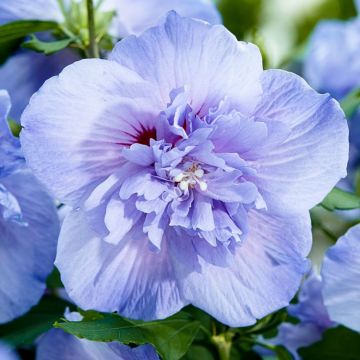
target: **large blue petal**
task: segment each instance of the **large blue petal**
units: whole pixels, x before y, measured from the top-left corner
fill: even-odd
[[[86,199],[93,189],[121,167],[124,163],[120,152],[124,145],[136,141],[136,137],[142,128],[152,127],[161,109],[160,101],[154,95],[154,88],[137,74],[112,61],[94,59],[79,61],[69,66],[57,77],[50,79],[32,99],[30,104],[24,112],[21,121],[24,128],[21,133],[22,147],[30,167],[43,183],[47,185],[60,200],[77,207],[80,201]],[[76,125],[80,120],[81,126]]]
[[[164,23],[143,33],[140,37],[130,36],[118,43],[112,53],[111,58],[116,61],[135,71],[143,77],[156,85],[165,105],[170,101],[169,95],[171,91],[184,87],[188,88],[189,98],[188,102],[191,106],[193,111],[201,116],[207,114],[208,109],[218,105],[220,101],[227,97],[231,105],[246,115],[252,112],[260,97],[261,91],[260,77],[262,72],[262,59],[258,48],[253,44],[242,42],[238,42],[234,36],[222,26],[211,26],[202,22],[180,17],[175,12],[171,12]]]
[[[214,265],[197,256],[193,246],[184,236],[171,243],[171,253],[173,257],[176,273],[183,296],[191,303],[207,312],[223,323],[236,327],[251,325],[258,319],[270,313],[288,305],[298,288],[303,274],[307,271],[308,264],[305,258],[310,249],[311,243],[309,215],[285,218],[274,217],[255,211],[251,211],[249,221],[249,232],[247,240],[235,249],[236,253],[232,262],[226,268]]]
[[[117,311],[124,316],[132,318],[147,320],[158,318],[164,318],[180,310],[186,303],[180,295],[172,266],[165,242],[158,253],[149,248],[149,240],[142,230],[143,220],[129,232],[125,236],[118,244],[111,244],[103,240],[91,230],[83,213],[78,211],[71,213],[66,217],[60,235],[56,263],[61,273],[62,280],[69,295],[81,308],[112,312]],[[121,226],[121,218],[119,218],[119,226]]]
[[[21,223],[0,218],[0,323],[9,321],[16,317],[21,315],[38,302],[45,289],[45,280],[52,269],[55,255],[58,232],[58,219],[56,209],[54,204],[41,185],[29,172],[25,171],[19,171],[0,179],[1,184],[14,196],[20,205],[23,222]]]
[[[323,290],[324,302],[332,320],[344,325],[356,331],[360,331],[360,314],[358,310],[360,306],[360,284],[359,280],[360,276],[360,225],[356,225],[349,230],[345,235],[338,239],[337,243],[328,250],[324,259],[321,272],[323,279]]]
[[[270,145],[265,142],[265,146],[256,148],[253,162],[257,172],[255,176],[250,176],[250,180],[256,184],[269,209],[278,213],[286,214],[306,211],[318,204],[346,173],[346,167],[349,153],[348,128],[344,114],[338,103],[328,95],[321,95],[317,93],[302,79],[296,75],[280,70],[266,70],[263,75],[263,98],[255,113],[255,119],[265,122],[270,130],[274,124],[277,128],[279,122],[289,129],[289,133],[285,139]]]

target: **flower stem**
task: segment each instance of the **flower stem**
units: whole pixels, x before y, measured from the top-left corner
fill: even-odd
[[[213,335],[211,339],[213,343],[216,347],[217,348],[220,360],[230,360],[230,356],[232,343],[232,337],[233,335],[229,333],[226,333],[218,335]]]
[[[96,39],[95,15],[93,0],[87,0],[87,11],[88,19],[89,39],[89,49],[88,51],[89,57],[96,58],[100,58],[98,46]]]

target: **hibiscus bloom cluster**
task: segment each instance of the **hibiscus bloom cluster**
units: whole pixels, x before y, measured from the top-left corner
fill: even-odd
[[[82,322],[84,309],[116,314],[130,319],[148,321],[168,318],[188,305],[193,305],[229,327],[251,326],[264,317],[290,304],[311,266],[308,257],[312,243],[310,210],[319,203],[345,175],[349,153],[348,124],[340,105],[331,95],[319,93],[298,75],[282,70],[263,70],[261,52],[255,44],[239,41],[222,24],[214,5],[206,1],[100,1],[96,7],[98,22],[110,13],[107,31],[120,41],[100,59],[81,59],[81,52],[68,48],[50,57],[21,50],[0,67],[0,80],[14,98],[14,112],[10,111],[10,99],[6,90],[0,91],[0,272],[0,322],[5,323],[23,314],[39,301],[45,290],[45,281],[56,264],[69,301],[82,309],[80,313],[65,311],[67,321]],[[326,255],[320,280],[314,273],[305,281],[299,294],[299,304],[290,306],[288,312],[301,320],[299,325],[282,324],[277,337],[269,342],[287,346],[296,358],[298,348],[319,340],[323,332],[339,323],[359,332],[360,319],[343,310],[344,304],[360,305],[353,295],[359,293],[359,287],[348,281],[358,274],[359,228],[354,226]],[[150,344],[132,348],[116,342],[93,342],[53,329],[38,339],[37,359],[140,359],[157,360],[159,356]],[[83,33],[71,21],[86,18],[86,1],[37,1],[35,6],[28,6],[26,1],[18,0],[15,4],[4,0],[0,5],[0,24],[27,19],[56,20],[68,31]],[[12,135],[7,122],[9,113],[22,127],[19,139]],[[60,229],[55,201],[68,209]],[[34,61],[34,66],[12,76],[23,62]],[[1,350],[9,360],[15,356],[1,344]],[[30,85],[17,92],[24,80]],[[57,34],[44,34],[48,40]],[[314,85],[321,92],[323,85]]]

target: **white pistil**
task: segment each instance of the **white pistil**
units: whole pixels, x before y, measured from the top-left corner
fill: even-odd
[[[204,175],[205,174],[204,170],[194,163],[191,167],[190,167],[185,171],[176,175],[173,179],[174,182],[178,183],[179,188],[183,191],[186,192],[190,189],[188,188],[194,188],[196,184],[198,184],[201,191],[206,191],[207,189],[207,184],[204,180],[200,180]]]
[[[202,191],[206,191],[208,186],[207,187],[207,183],[203,181],[202,181],[200,182],[199,183],[200,188]]]

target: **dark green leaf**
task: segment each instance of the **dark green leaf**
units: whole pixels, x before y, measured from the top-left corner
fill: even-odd
[[[360,334],[341,326],[330,329],[325,332],[321,341],[315,343],[309,347],[298,350],[302,360],[326,359],[327,360],[356,360],[360,359]]]
[[[74,38],[69,38],[62,40],[47,42],[42,41],[38,39],[35,35],[31,35],[31,39],[27,41],[22,44],[22,47],[33,50],[34,51],[42,53],[46,55],[50,55],[62,50],[69,46],[74,40]]]
[[[269,315],[258,321],[255,325],[245,328],[241,329],[243,333],[247,334],[258,335],[262,334],[263,335],[274,330],[283,322],[284,322],[288,315],[285,309],[281,309],[281,310]]]
[[[0,65],[4,64],[11,55],[17,50],[20,45],[21,41],[21,39],[15,39],[17,40],[12,40],[7,42],[1,43],[0,44]]]
[[[6,24],[0,26],[0,45],[4,43],[15,40],[23,38],[28,35],[34,33],[57,29],[58,25],[56,22],[45,21],[25,20],[20,20],[22,21],[17,21]]]
[[[199,345],[194,345],[192,346],[191,346],[188,352],[182,359],[183,360],[200,360],[198,359],[205,360],[215,360],[216,358],[210,350],[203,346]]]
[[[277,346],[274,348],[275,354],[276,352],[277,358],[279,360],[293,360],[293,359],[292,355],[283,347],[281,346]]]
[[[326,197],[321,204],[324,208],[330,211],[337,210],[348,210],[360,208],[360,197],[352,193],[344,191],[338,188],[334,188]]]
[[[48,289],[55,289],[62,288],[64,287],[61,281],[60,273],[56,267],[54,267],[54,269],[52,273],[48,276],[46,283]]]
[[[32,344],[38,336],[52,328],[53,323],[64,314],[66,307],[72,306],[70,304],[60,299],[53,297],[44,297],[39,304],[32,309],[29,313],[9,323],[0,326],[0,339],[11,344],[15,347],[25,345]]]
[[[142,322],[125,319],[115,314],[100,314],[92,311],[83,313],[85,316],[81,322],[72,322],[66,321],[54,324],[55,326],[81,338],[85,338],[89,340],[106,342],[113,341],[117,341],[127,344],[131,343],[138,344],[150,343],[154,345],[160,355],[167,360],[175,360],[179,359],[185,354],[192,343],[200,327],[200,322],[174,317],[162,321]]]
[[[343,109],[347,118],[350,119],[357,109],[359,108],[360,104],[360,88],[358,88],[350,93],[347,97],[341,101],[341,106]]]

